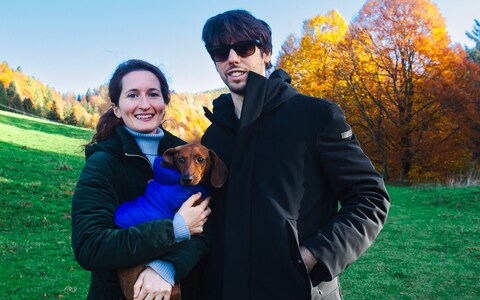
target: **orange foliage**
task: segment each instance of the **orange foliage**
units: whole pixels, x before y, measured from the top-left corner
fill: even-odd
[[[442,180],[472,166],[474,151],[479,152],[472,142],[472,135],[478,134],[479,122],[479,106],[477,96],[480,92],[478,82],[479,66],[467,62],[464,49],[451,49],[445,22],[438,9],[430,0],[369,0],[345,30],[343,19],[335,12],[306,21],[301,38],[290,36],[282,47],[282,52],[277,65],[292,74],[294,85],[303,93],[315,96],[326,97],[338,103],[344,110],[350,123],[366,151],[387,179],[399,180],[403,182]]]
[[[168,120],[164,125],[166,129],[183,139],[189,142],[199,142],[201,137],[206,129],[210,125],[210,121],[204,116],[203,106],[207,107],[212,110],[212,101],[221,94],[223,90],[193,94],[179,94],[175,93],[171,95],[171,100],[167,109],[166,119]]]
[[[327,79],[336,69],[338,58],[337,60],[336,50],[338,43],[342,41],[344,35],[347,29],[347,24],[337,11],[333,10],[324,16],[320,15],[304,22],[301,38],[290,35],[282,46],[282,50],[277,62],[277,67],[283,69],[291,75],[296,87],[304,93],[313,96],[331,98],[331,92],[335,90],[335,82]]]

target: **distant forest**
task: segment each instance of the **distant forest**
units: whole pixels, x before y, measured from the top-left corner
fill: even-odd
[[[0,109],[8,110],[48,119],[57,122],[88,128],[95,128],[100,116],[110,105],[108,94],[108,86],[104,84],[92,89],[88,89],[85,93],[76,95],[72,92],[61,94],[38,80],[23,73],[20,66],[15,69],[10,68],[7,62],[2,62],[0,66]],[[166,117],[169,121],[164,124],[173,133],[188,141],[198,141],[210,122],[204,117],[203,106],[212,108],[212,101],[222,93],[226,92],[226,88],[200,93],[172,93],[168,111]]]
[[[475,19],[473,29],[465,34],[476,44],[473,48],[451,43],[445,20],[435,4],[429,0],[406,0],[400,1],[368,0],[351,22],[347,23],[337,11],[333,10],[324,15],[319,15],[305,21],[300,35],[290,35],[283,44],[274,67],[283,69],[292,76],[292,85],[304,94],[319,98],[324,98],[336,103],[342,108],[353,131],[377,169],[387,181],[405,184],[424,182],[469,182],[480,179],[480,22]],[[4,62],[0,68],[0,105],[68,124],[93,128],[98,121],[98,117],[109,105],[106,86],[100,86],[81,95],[67,94],[62,95],[22,73],[20,69],[13,70]],[[169,112],[174,132],[188,141],[198,140],[209,123],[203,115],[202,106],[211,107],[211,100],[226,90],[192,94],[174,94]]]

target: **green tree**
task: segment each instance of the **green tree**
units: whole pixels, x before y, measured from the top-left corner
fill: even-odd
[[[2,82],[0,82],[0,105],[3,105],[8,106],[9,104],[9,102],[6,91],[4,87]]]
[[[476,43],[474,48],[470,48],[466,47],[466,50],[468,54],[468,58],[472,61],[478,64],[480,64],[480,23],[479,21],[475,19],[474,21],[475,23],[472,32],[466,32],[467,37]]]
[[[9,101],[9,103],[13,102],[14,99],[17,94],[18,97],[16,86],[13,80],[9,85],[6,90],[7,97]]]
[[[18,94],[16,94],[10,101],[10,107],[11,107],[18,110],[23,110],[23,104],[21,99],[20,98]]]
[[[60,115],[58,106],[56,102],[54,101],[53,100],[52,106],[50,110],[47,115],[47,119],[57,122],[59,122],[61,121],[61,117]]]
[[[33,103],[30,98],[25,98],[23,101],[23,110],[28,113],[30,113],[30,114],[35,112],[33,105]]]
[[[78,125],[78,120],[77,120],[75,115],[73,111],[64,119],[66,120],[64,120],[66,124],[73,125]]]

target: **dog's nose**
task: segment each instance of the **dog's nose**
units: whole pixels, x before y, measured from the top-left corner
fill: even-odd
[[[183,175],[181,178],[181,184],[185,185],[189,185],[191,184],[193,180],[193,176],[189,175]]]

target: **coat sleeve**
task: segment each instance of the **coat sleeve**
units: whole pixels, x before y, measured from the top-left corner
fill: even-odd
[[[180,280],[184,279],[206,253],[207,253],[208,249],[207,243],[204,236],[200,235],[201,236],[194,236],[188,241],[182,242],[176,250],[165,255],[161,259],[168,262],[172,263],[175,271],[175,281],[177,282]]]
[[[364,153],[346,121],[343,113],[337,105],[333,104],[329,106],[327,126],[324,126],[318,137],[317,144],[317,154],[324,176],[326,177],[334,199],[340,202],[341,208],[328,225],[318,229],[315,235],[308,238],[301,242],[310,250],[317,260],[317,264],[310,274],[314,284],[334,278],[363,254],[372,244],[385,223],[390,203],[389,197],[382,178]]]
[[[145,263],[176,249],[172,221],[168,219],[159,220],[145,223],[125,229],[119,229],[114,223],[114,215],[119,203],[119,198],[115,190],[114,174],[112,165],[116,164],[106,152],[98,152],[91,155],[85,165],[78,180],[72,200],[72,247],[78,263],[87,270],[111,270],[129,267]]]

